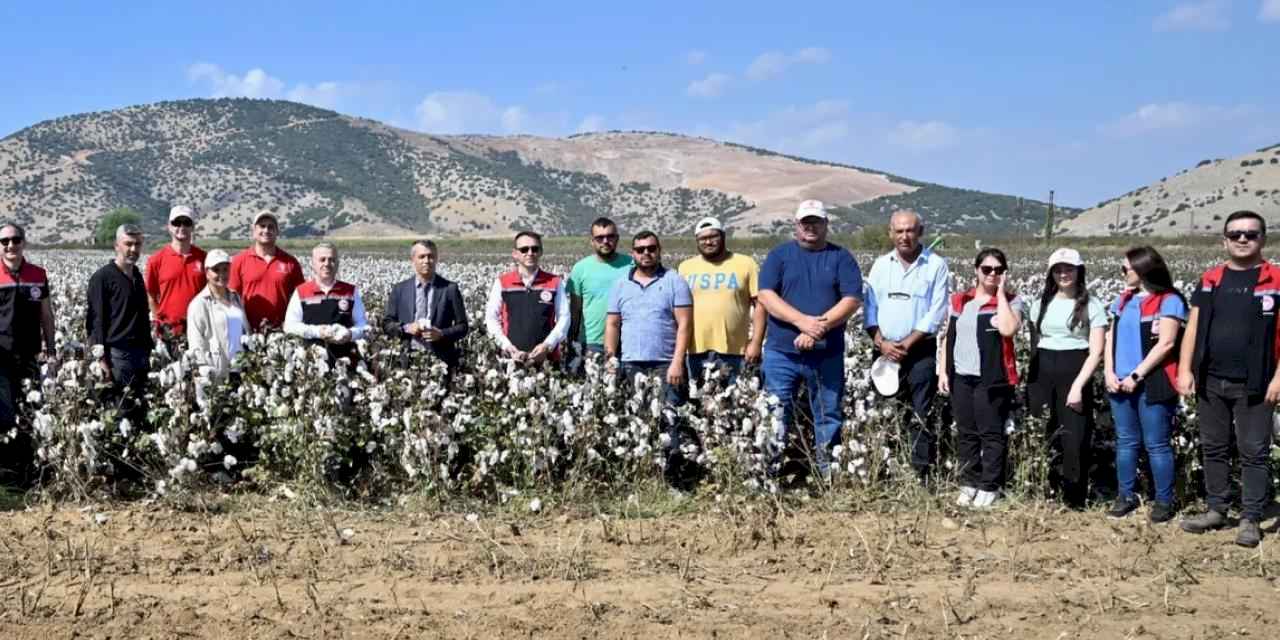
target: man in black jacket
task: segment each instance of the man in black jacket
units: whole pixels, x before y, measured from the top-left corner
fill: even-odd
[[[382,325],[384,333],[401,339],[405,348],[401,356],[402,365],[407,366],[410,349],[429,350],[447,365],[449,373],[444,384],[448,387],[461,362],[462,352],[460,344],[469,329],[463,298],[457,284],[444,278],[435,272],[440,252],[432,240],[417,240],[411,247],[411,261],[414,271],[414,276],[395,285],[389,294],[384,311]]]
[[[115,259],[101,268],[90,278],[87,293],[86,332],[96,360],[104,375],[111,383],[111,393],[104,399],[118,405],[122,417],[128,418],[134,426],[144,426],[147,410],[145,393],[149,367],[149,355],[154,345],[150,329],[148,298],[142,274],[136,266],[141,254],[143,234],[137,225],[127,224],[118,227],[115,238]]]

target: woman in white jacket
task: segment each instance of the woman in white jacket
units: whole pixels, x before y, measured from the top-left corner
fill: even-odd
[[[205,263],[207,286],[190,302],[187,313],[187,324],[188,350],[200,364],[209,366],[214,377],[223,379],[232,370],[231,363],[241,347],[241,340],[247,324],[240,296],[227,288],[231,259],[225,251],[215,249],[207,253]]]

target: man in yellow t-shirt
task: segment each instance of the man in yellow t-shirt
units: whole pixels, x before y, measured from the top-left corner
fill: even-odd
[[[762,305],[756,304],[758,285],[758,264],[749,256],[729,252],[723,226],[715,217],[701,219],[695,226],[694,232],[700,255],[684,260],[677,270],[688,283],[693,295],[693,337],[688,356],[688,379],[699,384],[704,383],[704,371],[713,368],[725,368],[728,382],[735,380],[744,363],[756,364],[760,361],[766,316]]]

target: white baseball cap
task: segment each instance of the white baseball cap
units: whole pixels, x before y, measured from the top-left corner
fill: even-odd
[[[1078,251],[1068,248],[1059,248],[1052,253],[1047,263],[1051,267],[1058,264],[1067,264],[1073,266],[1083,266],[1083,261]]]
[[[880,355],[874,362],[871,369],[871,378],[876,391],[882,396],[896,396],[899,390],[899,375],[900,367],[899,363]]]
[[[798,221],[808,217],[818,217],[824,220],[828,219],[824,204],[818,200],[805,200],[798,205],[795,214],[795,220]]]
[[[257,226],[263,218],[270,218],[278,224],[279,224],[279,220],[275,213],[268,210],[263,210],[258,212],[253,219],[253,224]]]
[[[694,227],[694,235],[696,239],[702,232],[711,230],[723,232],[724,230],[722,223],[716,217],[706,217],[697,222],[697,223]]]
[[[177,205],[172,207],[168,216],[168,221],[171,225],[176,220],[184,217],[190,220],[194,223],[195,219],[194,210],[190,207],[186,205]]]
[[[205,259],[204,264],[205,269],[211,269],[216,266],[223,263],[230,264],[231,260],[230,256],[224,251],[220,249],[213,249],[208,252]]]

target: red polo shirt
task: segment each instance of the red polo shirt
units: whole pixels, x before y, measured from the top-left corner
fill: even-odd
[[[145,273],[145,290],[158,304],[153,317],[157,323],[169,326],[173,334],[179,336],[184,335],[188,304],[206,285],[204,262],[207,252],[193,245],[185,257],[173,249],[172,245],[166,245],[148,258]]]
[[[274,256],[269,260],[260,257],[250,247],[236,255],[232,260],[228,287],[241,295],[247,319],[252,330],[261,330],[265,325],[277,329],[283,326],[289,301],[295,289],[305,281],[302,268],[297,259],[277,246]]]

